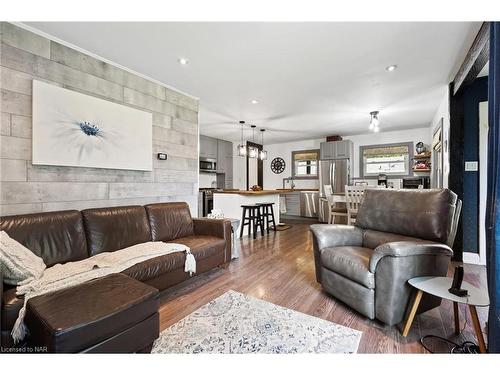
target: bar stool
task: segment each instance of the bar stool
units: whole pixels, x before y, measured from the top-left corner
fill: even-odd
[[[250,236],[252,233],[252,226],[253,228],[253,238],[256,239],[258,227],[260,227],[262,237],[264,234],[263,218],[261,214],[260,205],[254,204],[246,204],[240,206],[243,208],[241,226],[240,233],[240,237],[243,237],[244,227],[248,225],[248,235]]]
[[[275,232],[276,230],[276,225],[274,215],[274,211],[273,209],[274,203],[270,202],[265,202],[261,203],[256,203],[262,207],[262,220],[264,225],[265,225],[267,232],[268,235],[270,231],[270,224],[272,224],[272,227]]]

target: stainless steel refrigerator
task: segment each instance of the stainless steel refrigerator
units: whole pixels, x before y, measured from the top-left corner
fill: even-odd
[[[319,165],[319,189],[320,193],[318,217],[320,222],[328,222],[329,207],[325,197],[324,185],[329,185],[334,193],[345,192],[345,185],[349,185],[350,181],[350,159],[338,159],[336,160],[320,160]]]

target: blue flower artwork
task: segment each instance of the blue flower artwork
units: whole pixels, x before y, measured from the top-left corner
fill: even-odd
[[[90,122],[85,121],[79,123],[80,128],[82,132],[88,136],[98,136],[101,134],[101,130],[97,125]]]
[[[45,165],[147,171],[152,171],[152,138],[152,113],[102,99],[33,79],[33,165]]]

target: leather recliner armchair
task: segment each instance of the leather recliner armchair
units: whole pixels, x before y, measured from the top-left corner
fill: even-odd
[[[421,276],[446,276],[450,261],[453,252],[451,248],[455,235],[461,208],[461,202],[454,193],[447,189],[414,190],[366,189],[354,226],[322,224],[311,225],[317,281],[322,284],[325,291],[371,319],[377,319],[389,325],[399,324],[403,319],[411,294],[411,286],[406,282],[411,278]],[[418,313],[423,312],[440,305],[441,299],[425,295]]]

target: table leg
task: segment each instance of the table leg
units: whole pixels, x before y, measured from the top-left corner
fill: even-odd
[[[414,300],[407,319],[403,329],[402,336],[405,337],[408,335],[410,329],[414,319],[423,294],[423,290],[417,290]]]
[[[459,315],[458,304],[457,302],[453,302],[454,317],[455,333],[457,335],[461,334],[460,333],[460,326]]]
[[[486,347],[483,336],[480,323],[478,317],[476,307],[472,305],[469,305],[469,307],[472,319],[475,332],[477,337],[478,343],[480,349],[480,353],[486,353]]]

